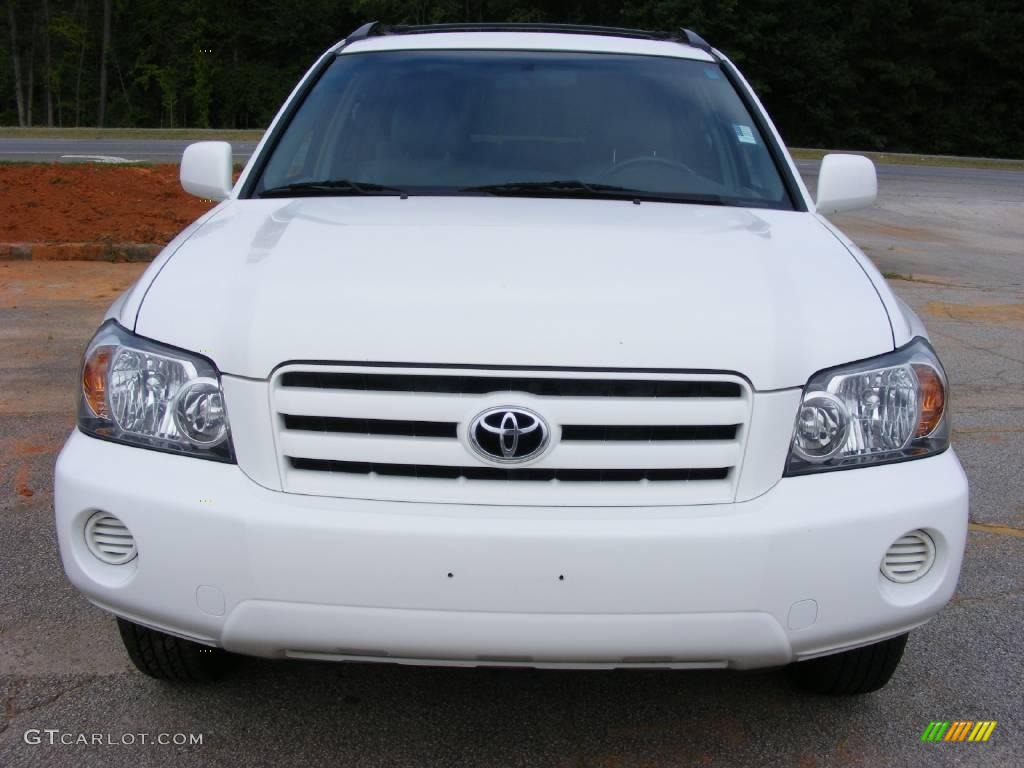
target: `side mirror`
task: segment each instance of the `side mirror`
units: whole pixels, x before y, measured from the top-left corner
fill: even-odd
[[[871,206],[877,198],[877,178],[875,166],[871,160],[864,156],[847,154],[827,154],[822,161],[818,177],[816,211],[825,215],[856,210]]]
[[[197,197],[218,201],[226,199],[229,195],[233,186],[232,177],[232,151],[230,143],[217,141],[208,141],[190,144],[184,151],[180,168],[180,182],[185,191]]]

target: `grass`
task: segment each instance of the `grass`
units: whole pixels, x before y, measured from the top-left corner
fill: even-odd
[[[873,152],[850,150],[852,153],[865,155],[877,163],[905,165],[1013,170],[1024,170],[1024,159],[980,158]],[[790,152],[795,160],[815,161],[832,151],[841,151],[799,148],[791,148]]]
[[[130,139],[211,140],[244,141],[256,142],[263,136],[263,130],[224,130],[187,128],[175,129],[101,128],[57,128],[39,127],[25,128],[0,126],[0,138],[69,139],[89,140],[94,139]]]
[[[884,271],[883,275],[887,280],[926,284],[926,285],[955,287],[955,284],[936,277],[910,274],[904,274],[892,271]]]
[[[882,276],[888,280],[908,281],[913,282],[914,278],[913,274],[904,274],[893,271],[884,271]]]

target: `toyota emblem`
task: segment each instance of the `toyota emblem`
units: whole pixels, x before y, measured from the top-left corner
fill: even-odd
[[[539,455],[546,448],[550,433],[548,426],[541,416],[527,409],[503,406],[489,409],[476,416],[470,424],[468,436],[473,449],[488,461],[506,464],[525,462]]]

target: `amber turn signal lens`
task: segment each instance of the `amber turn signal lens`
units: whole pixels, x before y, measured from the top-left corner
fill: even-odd
[[[913,365],[919,383],[921,408],[920,419],[916,433],[916,437],[924,437],[932,433],[938,425],[943,417],[945,406],[945,394],[943,382],[937,372],[929,366],[923,365]]]
[[[82,379],[82,391],[85,402],[92,413],[99,418],[109,418],[109,412],[106,399],[106,388],[107,374],[115,347],[107,346],[95,348],[87,359],[83,368]]]

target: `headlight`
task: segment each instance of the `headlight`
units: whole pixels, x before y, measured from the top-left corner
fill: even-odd
[[[950,426],[946,408],[947,384],[945,374],[935,352],[927,341],[917,338],[903,348],[880,357],[820,372],[809,380],[798,412],[786,472],[788,476],[902,461],[939,453],[949,447]]]
[[[218,372],[212,362],[202,357],[135,336],[113,322],[108,322],[99,329],[87,348],[82,371],[82,384],[77,423],[82,431],[96,437],[158,450],[229,462],[234,461],[228,421]]]

